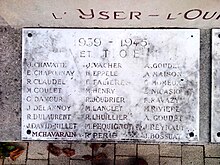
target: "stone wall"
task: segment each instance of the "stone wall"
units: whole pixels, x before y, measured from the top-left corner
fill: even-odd
[[[0,141],[21,141],[21,103],[22,102],[21,97],[21,82],[22,82],[21,78],[22,74],[21,69],[22,64],[21,61],[22,56],[21,47],[21,29],[13,29],[0,21],[0,40],[0,111],[1,109],[0,118]],[[201,41],[200,64],[200,143],[206,143],[210,142],[210,125],[211,121],[210,117],[211,111],[211,47],[211,30],[207,29],[201,29]]]

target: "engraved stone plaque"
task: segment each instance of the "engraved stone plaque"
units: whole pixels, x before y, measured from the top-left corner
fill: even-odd
[[[212,32],[212,107],[211,126],[211,142],[220,142],[220,126],[219,122],[220,116],[220,29],[213,29]]]
[[[95,141],[132,141],[155,142],[190,142],[199,140],[199,65],[200,33],[198,29],[44,29],[24,28],[23,32],[22,85],[22,140],[60,140]]]

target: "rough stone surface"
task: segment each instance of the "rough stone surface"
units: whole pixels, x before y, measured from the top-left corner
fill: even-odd
[[[91,161],[90,161],[86,160],[88,161],[80,160],[70,160],[70,165],[92,165]]]
[[[48,152],[47,148],[48,144],[47,142],[43,142],[37,141],[39,142],[30,142],[28,148],[28,159],[48,159]]]
[[[32,159],[28,159],[30,153],[28,147],[26,152],[20,157],[16,161],[12,161],[8,158],[4,160],[0,158],[0,164],[3,165],[15,164],[16,165],[40,165],[53,164],[58,165],[56,164],[77,165],[134,165],[138,160],[143,163],[143,159],[150,165],[219,165],[220,159],[219,152],[220,154],[220,149],[218,144],[206,145],[197,146],[193,145],[188,145],[186,144],[182,146],[183,154],[179,157],[179,154],[172,154],[165,152],[161,145],[154,144],[148,145],[138,145],[138,149],[135,153],[136,156],[129,156],[123,155],[121,156],[115,155],[114,148],[109,144],[105,147],[109,152],[114,153],[114,158],[112,159],[101,157],[96,157],[97,153],[93,151],[94,152],[90,154],[91,150],[85,151],[85,155],[89,155],[91,156],[87,156],[88,159],[86,159],[74,156],[70,158],[65,157],[63,154],[57,157],[53,157],[51,156],[47,159],[38,159],[39,157],[38,153],[32,153]],[[61,145],[61,143],[57,143],[53,145],[61,147],[67,145],[65,144]],[[27,157],[27,161],[21,161],[21,157]],[[82,147],[79,145],[75,146],[75,150],[79,151],[78,147]],[[133,146],[133,144],[125,144],[128,146],[125,148],[129,148],[129,146]],[[93,161],[87,160],[93,155]],[[103,152],[100,148],[97,152]],[[121,144],[115,144],[116,147]],[[31,142],[37,144],[39,142]],[[109,145],[110,149],[106,147]],[[163,155],[160,154],[163,153]],[[74,144],[69,144],[72,145]]]
[[[211,92],[211,47],[210,49],[211,41],[211,31],[202,29],[201,31],[200,46],[200,72],[200,141],[203,142],[209,142],[210,136],[210,120]]]
[[[113,144],[108,144],[104,147],[100,147],[97,153],[102,153],[106,154],[107,157],[110,161],[111,159],[113,163],[114,161],[115,149],[115,145]]]
[[[61,155],[57,156],[56,156],[51,153],[49,155],[49,164],[51,165],[55,165],[59,162],[60,165],[65,165],[70,163],[70,157],[65,156],[65,155],[62,151],[63,148],[70,148],[71,145],[69,144],[54,144],[54,146],[59,147],[61,151]]]
[[[59,165],[68,165],[70,162],[70,158],[62,156],[60,156],[56,158],[50,158],[49,160],[49,164],[52,165],[57,165],[59,162]]]
[[[159,145],[138,145],[138,157],[143,158],[148,164],[149,165],[159,165]]]
[[[181,157],[181,145],[177,145],[171,144],[173,145],[165,144],[161,144],[160,147],[160,156],[164,156],[177,157]]]
[[[90,144],[79,144],[79,143],[77,144],[75,143],[71,145],[71,148],[75,150],[75,154],[73,158],[71,159],[83,159],[82,156],[85,155],[92,155],[92,150],[90,146],[88,145]]]
[[[98,154],[102,154],[106,155],[106,159],[102,160],[100,160],[96,161],[98,165],[99,164],[114,165],[115,151],[115,145],[113,144],[109,144],[105,145],[107,146],[99,147],[100,148],[96,151],[93,150],[93,155],[94,157],[100,155]]]
[[[188,165],[192,164],[193,165],[193,164],[198,165],[203,165],[204,163],[203,146],[182,146],[182,165]]]
[[[136,157],[130,157],[124,156],[126,157],[122,156],[124,157],[120,156],[116,156],[115,164],[118,165],[126,165],[135,164],[136,160]]]
[[[118,144],[116,147],[116,155],[120,155],[121,157],[121,155],[128,156],[136,156],[136,145],[134,144],[127,146],[129,145],[123,144]]]
[[[27,160],[27,161],[26,165],[48,165],[48,160]]]
[[[220,158],[205,158],[205,165],[219,165],[220,163]]]
[[[1,26],[0,29],[0,86],[0,107],[1,111],[0,116],[0,131],[1,135],[0,137],[0,141],[12,141],[17,140],[17,141],[21,139],[21,82],[21,29],[14,29],[7,26],[5,27]]]
[[[160,165],[181,165],[181,158],[175,158],[161,157],[160,160]]]
[[[0,16],[0,26],[8,26],[7,22]]]
[[[220,157],[220,146],[215,144],[208,144],[210,145],[205,145],[205,156],[208,157]]]
[[[49,155],[49,157],[54,159],[54,162],[57,158],[58,160],[60,156],[61,158],[66,156],[65,155],[62,151],[62,149],[66,148],[70,148],[72,146],[69,144],[53,144],[54,146],[60,149],[60,153],[62,153],[58,156],[55,155],[50,152]]]

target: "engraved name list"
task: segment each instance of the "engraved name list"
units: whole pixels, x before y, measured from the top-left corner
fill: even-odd
[[[179,142],[198,141],[199,137],[198,86],[199,72],[199,30],[193,29],[171,29],[167,30],[161,29],[42,29],[24,28],[23,33],[23,55],[22,110],[22,138],[29,140],[73,140],[96,141],[126,141]]]

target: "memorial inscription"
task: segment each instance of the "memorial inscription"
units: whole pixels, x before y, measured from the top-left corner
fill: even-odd
[[[220,97],[220,73],[219,75],[220,67],[219,68],[220,60],[220,46],[219,48],[220,40],[220,29],[213,29],[212,32],[212,107],[211,126],[211,142],[220,142],[220,130],[219,117],[220,119],[219,109],[220,101],[219,103]]]
[[[24,28],[23,33],[23,55],[22,110],[22,140],[73,140],[96,141],[129,141],[164,142],[181,142],[198,141],[199,137],[199,67],[199,30],[195,29],[77,29],[44,29]]]

